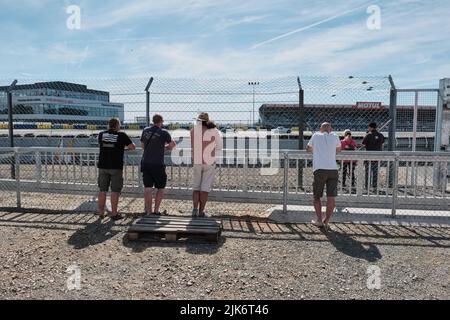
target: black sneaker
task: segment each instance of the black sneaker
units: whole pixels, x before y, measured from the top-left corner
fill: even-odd
[[[205,213],[206,212],[199,212],[198,217],[202,218],[206,218],[207,217]]]

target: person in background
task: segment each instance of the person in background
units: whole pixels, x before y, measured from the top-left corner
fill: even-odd
[[[341,151],[341,142],[338,136],[333,133],[331,124],[326,122],[321,125],[320,132],[314,134],[307,145],[306,151],[313,154],[313,163],[314,179],[313,184],[314,206],[317,218],[317,220],[312,222],[314,225],[321,228],[323,227],[327,228],[335,209],[335,198],[337,197],[338,181],[339,174],[335,155]],[[326,216],[324,221],[322,215],[322,206],[321,199],[323,195],[325,184],[327,188],[327,203]]]
[[[362,144],[367,151],[383,151],[383,145],[385,141],[385,137],[377,130],[377,123],[373,122],[369,124],[368,132],[364,139],[363,138]],[[378,181],[379,161],[365,161],[365,188],[368,189],[370,180],[372,183],[372,188],[376,189],[378,185]]]
[[[123,159],[124,155],[124,149],[135,150],[135,145],[131,140],[126,133],[120,131],[121,126],[119,118],[113,118],[109,121],[108,130],[99,133],[98,140],[100,149],[99,160],[97,165],[99,170],[98,181],[99,193],[98,198],[99,214],[101,219],[103,219],[105,215],[105,209],[107,193],[111,186],[111,219],[115,220],[119,220],[123,218],[118,212],[118,207],[119,197],[123,187],[123,167],[124,163]]]
[[[351,183],[351,187],[355,187],[356,183],[355,170],[357,163],[357,161],[344,160],[343,165],[343,187],[347,187],[346,186],[347,177],[350,175]],[[341,142],[341,147],[342,151],[352,151],[356,150],[358,146],[355,140],[353,139],[351,130],[348,129],[344,131],[344,138]]]
[[[212,187],[215,175],[217,156],[222,150],[223,146],[223,141],[220,132],[212,121],[210,121],[208,113],[201,113],[197,119],[197,123],[190,132],[191,142],[193,170],[193,206],[192,217],[206,217],[205,209],[209,194]]]
[[[163,118],[160,114],[153,115],[153,126],[144,129],[141,138],[141,146],[143,150],[143,155],[141,165],[141,171],[143,174],[143,179],[145,190],[144,195],[146,210],[146,214],[161,215],[160,210],[160,206],[163,199],[167,181],[166,167],[164,159],[165,149],[172,150],[176,147],[176,143],[172,139],[171,135],[167,130],[163,129]],[[153,211],[153,188],[157,189],[155,200],[155,205]]]

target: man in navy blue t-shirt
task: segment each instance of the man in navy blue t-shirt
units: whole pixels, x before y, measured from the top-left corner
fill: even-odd
[[[171,150],[174,149],[176,145],[168,131],[163,128],[163,119],[161,115],[157,114],[153,116],[153,126],[144,129],[141,138],[141,146],[143,150],[143,156],[141,166],[141,170],[143,174],[143,180],[145,188],[144,196],[147,214],[153,214],[160,215],[160,205],[164,196],[164,191],[167,181],[166,169],[164,159],[165,149]],[[152,200],[153,188],[157,188],[154,211],[152,210],[153,206]]]

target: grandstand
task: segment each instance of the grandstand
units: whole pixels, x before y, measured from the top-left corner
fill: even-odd
[[[331,122],[335,131],[342,131],[346,129],[357,131],[366,132],[368,123],[375,121],[379,124],[386,123],[389,119],[389,106],[383,105],[368,107],[368,108],[357,105],[306,104],[304,109],[305,119],[305,130],[312,131],[316,131],[324,121]],[[299,111],[299,104],[265,104],[260,107],[259,112],[262,127],[269,129],[275,128],[279,126],[288,127],[298,127]],[[418,117],[417,132],[435,132],[436,108],[432,106],[418,106]],[[397,132],[413,132],[413,118],[414,106],[397,106]]]
[[[12,93],[13,97],[13,113],[15,122],[21,122],[19,128],[34,126],[41,122],[61,125],[75,125],[79,124],[88,125],[101,125],[108,121],[111,117],[117,117],[124,121],[124,104],[110,102],[110,92],[88,89],[86,85],[59,81],[53,81],[51,82],[39,82],[31,84],[16,85]],[[8,119],[8,112],[5,93],[8,88],[4,86],[0,88],[0,122],[6,122]]]

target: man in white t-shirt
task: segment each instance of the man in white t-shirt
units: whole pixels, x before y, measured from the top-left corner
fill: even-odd
[[[318,227],[326,227],[327,229],[335,208],[335,198],[337,197],[338,181],[338,167],[336,161],[336,154],[341,152],[341,143],[339,137],[332,132],[332,128],[330,123],[322,123],[319,133],[315,133],[310,140],[307,146],[307,152],[313,153],[313,162],[314,180],[313,184],[314,204],[315,211],[317,216],[317,220],[312,222]],[[322,217],[322,206],[321,199],[323,195],[325,184],[327,188],[327,207],[325,221]]]

